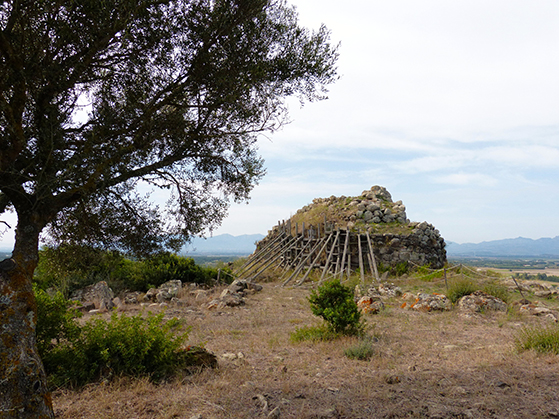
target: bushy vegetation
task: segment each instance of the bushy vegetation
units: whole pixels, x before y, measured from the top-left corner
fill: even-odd
[[[57,386],[79,386],[104,378],[123,375],[136,376],[148,376],[156,380],[169,376],[190,365],[189,350],[183,348],[188,335],[180,321],[173,319],[165,322],[162,314],[128,316],[114,312],[108,321],[98,317],[80,326],[76,320],[80,314],[72,307],[72,303],[64,298],[60,292],[50,297],[44,290],[36,289],[38,308],[37,337],[38,349],[51,383]]]
[[[533,350],[542,353],[546,353],[559,354],[559,326],[555,324],[553,325],[529,327],[522,328],[515,338],[515,343],[517,351]]]
[[[72,245],[62,245],[58,247],[45,247],[40,250],[39,264],[35,272],[34,280],[38,287],[45,290],[51,288],[61,291],[65,296],[69,296],[72,291],[100,281],[106,281],[115,292],[126,289],[136,291],[146,291],[151,287],[156,287],[172,279],[201,284],[211,284],[217,277],[218,267],[205,267],[197,265],[193,259],[166,252],[159,253],[142,260],[129,259],[122,252],[104,250],[92,247]],[[232,277],[225,275],[231,271],[226,267],[221,267],[224,273],[221,277],[224,281]]]
[[[312,290],[309,300],[313,314],[323,318],[326,322],[330,330],[334,332],[349,335],[356,335],[363,331],[363,324],[360,322],[361,314],[354,300],[354,294],[352,289],[341,284],[339,280],[324,282],[316,291]]]
[[[60,291],[50,295],[45,291],[34,285],[34,290],[37,303],[37,313],[36,336],[38,350],[41,357],[43,358],[57,345],[62,341],[72,341],[79,335],[80,329],[77,319],[82,315],[76,308],[73,302],[66,299]]]
[[[377,340],[374,338],[367,337],[365,338],[359,339],[357,343],[351,346],[344,351],[344,355],[350,359],[363,360],[365,361],[370,359],[375,353],[373,345]]]
[[[452,303],[456,303],[459,299],[467,295],[469,295],[478,290],[479,288],[474,281],[466,277],[466,278],[457,279],[449,283],[448,289],[446,294]]]
[[[514,273],[513,276],[515,279],[530,280],[537,280],[553,282],[559,282],[559,276],[553,275],[549,275],[545,273],[530,274],[526,273]]]

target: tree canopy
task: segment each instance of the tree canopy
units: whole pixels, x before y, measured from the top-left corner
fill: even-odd
[[[0,215],[13,209],[18,219],[12,258],[0,263],[0,410],[5,417],[54,418],[44,370],[36,349],[35,332],[37,310],[31,280],[38,261],[39,236],[46,227],[54,240],[74,244],[96,244],[142,254],[176,244],[220,222],[231,200],[245,200],[264,172],[262,160],[258,155],[256,141],[259,134],[275,131],[284,123],[286,114],[285,98],[294,95],[306,102],[324,98],[325,87],[336,79],[337,47],[330,45],[328,30],[323,26],[314,32],[298,25],[296,11],[281,0],[0,0]],[[159,208],[142,191],[143,185],[170,191],[168,204]]]
[[[59,241],[97,243],[143,253],[174,244],[219,224],[231,200],[244,200],[264,173],[263,162],[257,152],[256,138],[262,133],[274,131],[284,123],[286,115],[285,97],[295,95],[304,101],[324,98],[325,86],[336,79],[337,48],[329,43],[329,32],[324,26],[313,32],[298,25],[296,10],[281,0],[142,0],[18,1],[2,1],[0,11],[0,213],[13,207],[21,225],[23,213],[39,231],[48,225],[50,236]],[[157,206],[144,194],[148,187],[169,189],[168,205]]]

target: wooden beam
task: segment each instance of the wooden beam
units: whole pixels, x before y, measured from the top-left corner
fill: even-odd
[[[361,239],[361,235],[359,232],[357,236],[358,240],[359,264],[360,270],[361,283],[363,284],[365,283],[364,272],[364,266],[362,252]]]
[[[376,281],[380,282],[380,280],[374,255],[373,248],[368,230],[367,233],[366,232],[368,242],[369,250],[371,256],[373,269],[374,269],[374,273]]]

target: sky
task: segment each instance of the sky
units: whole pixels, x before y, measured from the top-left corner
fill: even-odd
[[[261,140],[260,151],[266,161],[267,175],[254,190],[248,204],[232,205],[228,217],[214,234],[264,234],[280,220],[286,219],[315,198],[344,195],[355,196],[374,185],[386,186],[395,201],[402,200],[411,221],[426,221],[434,225],[446,240],[461,243],[486,241],[518,237],[537,238],[559,236],[559,27],[559,0],[439,0],[356,0],[344,2],[329,0],[290,0],[298,9],[301,24],[316,29],[323,23],[332,31],[332,42],[340,43],[338,69],[341,79],[329,88],[329,100],[305,105],[302,110],[295,101],[290,106],[291,123],[272,136]]]
[[[228,216],[213,234],[264,234],[275,225],[318,197],[355,196],[375,185],[386,186],[395,201],[402,200],[411,221],[427,221],[437,228],[446,241],[465,243],[520,237],[537,238],[559,236],[559,49],[559,0],[421,0],[352,0],[341,3],[333,0],[287,0],[298,8],[301,25],[317,29],[323,23],[331,30],[332,42],[340,43],[338,69],[341,78],[329,88],[328,100],[306,104],[302,109],[296,101],[290,101],[290,123],[279,132],[260,139],[259,150],[266,162],[267,174],[255,188],[248,203],[231,205]],[[7,233],[2,241],[13,242],[13,234]]]

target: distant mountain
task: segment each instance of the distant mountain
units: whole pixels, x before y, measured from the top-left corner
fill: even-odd
[[[256,248],[256,242],[264,238],[265,236],[261,234],[234,236],[227,234],[222,234],[205,239],[203,238],[194,238],[191,243],[183,248],[183,252],[188,254],[197,255],[248,255],[253,253]]]
[[[559,236],[552,238],[541,238],[536,240],[520,237],[513,239],[507,239],[491,241],[485,241],[477,244],[471,243],[460,244],[452,242],[447,242],[446,248],[448,257],[555,257],[559,258]]]

